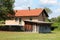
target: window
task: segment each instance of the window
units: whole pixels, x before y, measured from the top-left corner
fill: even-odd
[[[29,19],[32,20],[32,18]]]
[[[20,23],[22,21],[20,17],[19,20]]]
[[[18,21],[18,18],[15,18],[15,21]]]
[[[19,24],[22,24],[22,20],[23,19],[19,18]]]

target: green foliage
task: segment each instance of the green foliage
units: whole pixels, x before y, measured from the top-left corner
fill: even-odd
[[[7,12],[11,14],[13,14],[13,7],[14,1],[10,0],[4,0],[4,1],[3,5],[7,8]]]
[[[4,23],[3,19],[1,22],[0,20],[0,24],[4,24]]]
[[[47,22],[51,22],[51,20],[47,18],[44,20]]]
[[[57,22],[59,22],[60,24],[60,16],[57,17]]]
[[[58,16],[58,17],[50,19],[52,23],[53,22],[55,22],[51,25],[58,28],[54,29],[56,30],[59,30],[60,32],[60,16]]]
[[[0,0],[2,1],[2,5],[0,5],[0,20],[4,19],[4,20],[9,18],[8,15],[8,14],[12,14],[13,15],[14,14],[13,7],[14,1],[12,0]]]
[[[58,26],[60,24],[55,22],[51,25],[54,26]]]
[[[55,18],[53,18],[49,19],[53,22],[57,22],[60,23],[60,16],[59,16]]]

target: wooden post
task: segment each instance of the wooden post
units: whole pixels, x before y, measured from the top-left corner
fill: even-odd
[[[36,32],[36,25],[33,25],[33,32]]]

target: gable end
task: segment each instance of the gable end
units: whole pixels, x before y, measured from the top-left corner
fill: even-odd
[[[49,16],[45,9],[41,12],[44,12],[46,16],[46,17],[50,17]]]

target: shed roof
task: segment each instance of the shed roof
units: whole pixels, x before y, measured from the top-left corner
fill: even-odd
[[[25,22],[33,23],[40,24],[52,24],[52,22],[50,22],[38,21],[29,20],[25,20]]]

